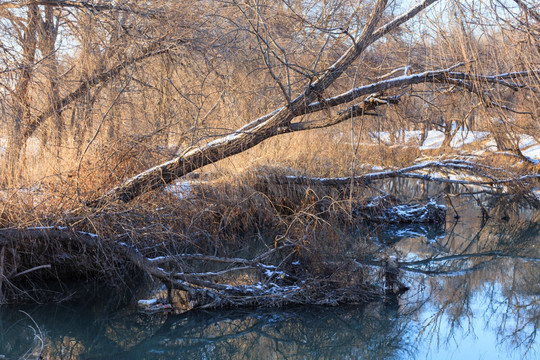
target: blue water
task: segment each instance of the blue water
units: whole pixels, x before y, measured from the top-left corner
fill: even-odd
[[[540,320],[540,215],[532,210],[517,209],[509,220],[501,220],[495,208],[492,220],[483,223],[476,208],[457,204],[462,218],[457,222],[450,218],[444,232],[409,228],[393,229],[393,236],[388,237],[388,229],[380,239],[381,245],[407,262],[404,280],[411,288],[397,303],[329,308],[319,307],[193,311],[181,314],[145,314],[137,312],[135,299],[124,303],[108,298],[110,294],[92,290],[92,296],[85,296],[83,292],[74,293],[73,300],[57,305],[0,307],[0,359],[35,358],[39,353],[46,359],[491,359],[540,359],[540,340],[536,337]],[[417,262],[433,257],[448,257],[445,261]]]

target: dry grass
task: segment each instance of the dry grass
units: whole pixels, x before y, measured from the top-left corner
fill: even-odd
[[[347,283],[328,274],[327,264],[347,250],[340,247],[338,224],[352,223],[352,201],[360,202],[368,195],[364,188],[349,190],[272,183],[274,175],[301,175],[317,177],[348,177],[372,171],[373,167],[396,168],[410,165],[423,156],[451,156],[452,149],[420,151],[414,143],[392,146],[371,142],[370,132],[464,127],[503,136],[537,132],[538,99],[530,92],[519,92],[477,84],[482,96],[442,84],[428,84],[388,90],[388,95],[402,95],[399,105],[380,106],[375,115],[344,122],[331,128],[274,137],[245,152],[200,169],[200,181],[191,181],[189,197],[162,191],[148,192],[129,204],[108,204],[96,210],[81,205],[138,173],[174,157],[173,153],[208,143],[285,104],[283,89],[288,86],[293,99],[347,50],[348,34],[321,36],[321,30],[338,23],[340,28],[358,28],[370,11],[357,11],[358,17],[349,17],[348,2],[328,2],[317,24],[298,17],[308,8],[293,10],[276,2],[260,7],[258,37],[246,32],[253,24],[240,5],[228,7],[206,1],[195,7],[169,8],[166,16],[148,17],[140,14],[160,14],[160,2],[139,3],[141,11],[121,20],[116,12],[103,11],[91,14],[92,21],[86,21],[87,9],[72,9],[74,16],[57,22],[61,28],[58,34],[32,30],[32,22],[24,16],[29,6],[16,11],[6,10],[0,30],[8,43],[21,45],[6,62],[1,81],[8,90],[0,93],[3,133],[15,138],[12,128],[25,130],[51,106],[91,78],[104,78],[63,103],[60,116],[47,116],[22,150],[21,166],[12,177],[3,161],[0,167],[0,226],[19,228],[61,224],[111,240],[135,244],[149,253],[177,253],[190,250],[210,252],[242,244],[237,235],[269,229],[278,235],[302,240],[294,256],[309,263],[313,276]],[[488,22],[499,17],[488,12],[487,27],[465,32],[451,19],[428,31],[433,40],[428,42],[414,30],[402,26],[400,35],[372,45],[332,86],[316,95],[325,98],[377,81],[408,63],[412,72],[446,68],[464,60],[466,64],[456,70],[482,75],[532,69],[538,50],[523,31],[506,31],[504,26],[493,26]],[[36,247],[28,239],[15,250],[30,259],[25,264],[55,262],[64,255],[85,256],[84,249],[71,249],[51,238]],[[58,274],[80,267],[91,273],[116,272],[121,261],[107,251],[104,261],[98,251],[65,267]],[[506,155],[494,155],[482,160],[490,166],[509,168],[517,173],[539,170]],[[134,57],[153,44],[165,47],[168,51],[131,63],[111,78],[98,76]],[[522,112],[513,117],[495,106],[479,110],[485,96]],[[336,115],[344,108],[337,107],[294,119],[308,121]],[[76,44],[74,49],[43,51],[47,36],[54,44]],[[288,59],[277,59],[261,39],[272,39]],[[355,272],[347,264],[340,272],[355,277]],[[37,9],[40,18],[45,15],[46,6]],[[367,251],[361,246],[351,253]],[[59,20],[62,12],[51,14]],[[498,39],[493,47],[488,39]],[[27,26],[24,32],[13,30]],[[44,257],[33,257],[35,251]]]

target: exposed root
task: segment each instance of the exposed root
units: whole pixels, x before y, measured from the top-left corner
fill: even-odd
[[[24,291],[23,286],[35,286],[46,277],[59,276],[61,268],[67,274],[66,257],[72,257],[70,269],[81,272],[93,271],[102,273],[105,269],[95,269],[96,257],[113,259],[108,263],[109,271],[118,271],[122,268],[133,266],[166,286],[170,294],[174,289],[184,292],[185,302],[182,309],[257,306],[280,306],[300,304],[335,305],[349,303],[362,303],[385,297],[384,288],[372,284],[376,277],[368,275],[362,265],[352,257],[363,253],[361,248],[341,260],[336,261],[343,250],[326,251],[321,255],[321,247],[331,246],[332,239],[309,238],[305,236],[293,241],[289,235],[281,238],[278,243],[251,258],[230,257],[192,253],[168,254],[152,257],[133,245],[100,237],[94,234],[65,227],[40,227],[23,229],[0,229],[0,244],[3,253],[13,254],[4,267],[5,300],[16,299],[17,291]],[[55,242],[57,249],[28,261],[25,254],[51,243]],[[84,262],[88,257],[93,261]]]

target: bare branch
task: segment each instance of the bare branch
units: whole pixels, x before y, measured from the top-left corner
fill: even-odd
[[[96,86],[104,83],[114,78],[129,66],[146,59],[169,51],[170,46],[163,46],[163,38],[142,49],[139,55],[128,59],[108,70],[90,76],[89,79],[81,83],[78,88],[70,93],[47,108],[37,117],[32,120],[25,128],[23,132],[23,139],[28,139],[44,121],[55,113],[60,114],[65,108],[76,100],[81,98]]]
[[[196,169],[244,151],[255,146],[263,141],[280,133],[280,129],[289,125],[294,118],[306,112],[306,107],[316,99],[333,83],[341,76],[345,69],[353,63],[368,46],[389,32],[413,17],[424,8],[432,4],[438,0],[427,0],[379,29],[375,30],[383,14],[387,1],[379,0],[374,9],[357,42],[351,46],[348,50],[315,81],[307,86],[302,94],[298,95],[290,104],[250,123],[229,135],[211,142],[201,147],[193,149],[174,159],[150,169],[126,181],[122,184],[112,189],[98,199],[92,201],[87,204],[93,207],[108,201],[120,200],[126,202],[130,201],[144,192],[153,189],[159,188]]]
[[[322,110],[326,108],[335,106],[350,102],[361,96],[382,92],[392,88],[396,88],[423,83],[449,83],[463,87],[469,90],[473,91],[474,87],[465,81],[472,81],[489,83],[502,85],[514,89],[515,87],[524,88],[529,88],[526,84],[521,84],[509,83],[502,80],[509,78],[515,79],[533,75],[540,76],[540,69],[523,72],[509,74],[489,75],[483,75],[453,72],[449,69],[443,69],[414,74],[407,76],[398,77],[358,87],[350,90],[342,94],[313,103],[306,107],[305,114]],[[538,90],[531,88],[531,90],[538,91]]]
[[[530,16],[534,18],[537,22],[540,22],[540,14],[536,11],[533,9],[527,4],[521,0],[513,0],[518,6]]]
[[[155,9],[150,11],[144,10],[140,10],[132,6],[128,6],[116,4],[109,2],[78,1],[62,0],[11,0],[0,2],[0,10],[18,9],[32,5],[41,5],[58,7],[82,9],[94,12],[111,11],[119,11],[149,17],[162,17],[167,13],[165,9]]]

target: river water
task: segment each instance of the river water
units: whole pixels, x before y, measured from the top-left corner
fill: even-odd
[[[192,311],[179,315],[138,313],[133,303],[120,304],[96,290],[58,305],[0,306],[0,359],[31,358],[41,352],[45,359],[469,359],[540,359],[540,340],[536,336],[540,321],[540,212],[509,202],[463,196],[450,201],[461,218],[453,219],[454,211],[450,206],[445,230],[419,226],[370,228],[369,233],[383,247],[399,255],[404,269],[404,281],[411,287],[396,304],[374,304],[333,308],[317,307],[207,311]],[[480,203],[492,217],[483,220]]]

